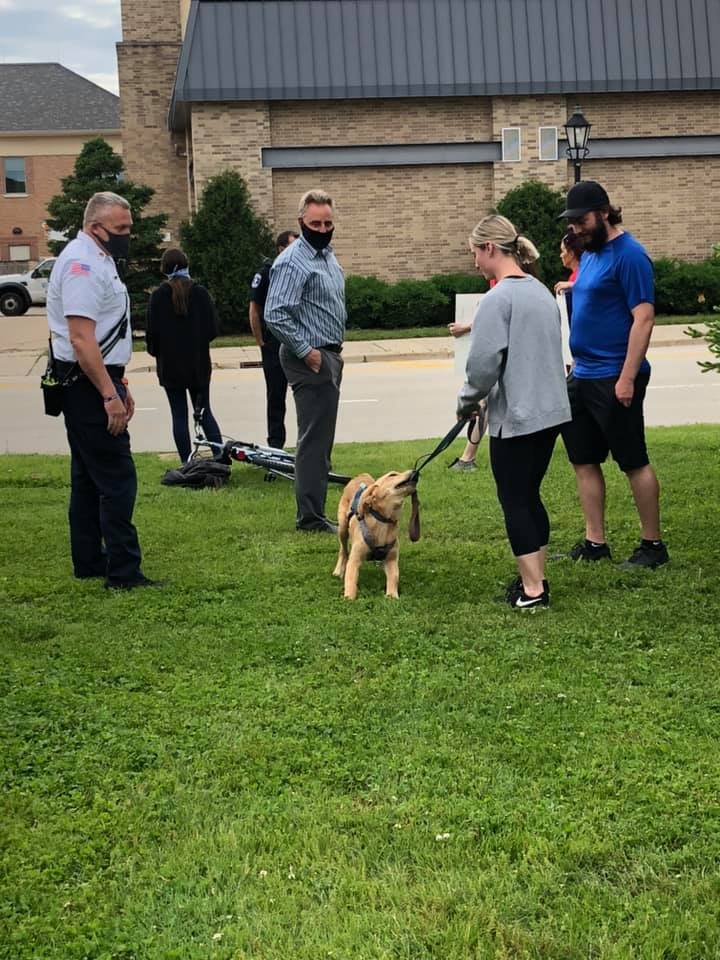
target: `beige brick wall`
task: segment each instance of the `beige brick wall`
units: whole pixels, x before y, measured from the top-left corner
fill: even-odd
[[[179,42],[181,37],[181,0],[121,0],[121,13],[122,33],[124,42],[139,41],[168,42]]]
[[[198,200],[209,178],[227,169],[236,170],[246,180],[256,211],[271,221],[273,216],[272,175],[270,170],[261,166],[261,148],[270,144],[270,113],[267,102],[224,104],[202,104],[193,106],[192,117],[192,135],[195,189]]]
[[[270,106],[272,146],[318,146],[458,142],[491,140],[492,136],[491,99],[468,96],[464,98],[442,98],[421,100],[416,98],[384,99],[371,101],[347,100],[273,102]]]
[[[576,102],[581,105],[583,113],[592,124],[591,138],[604,138],[643,136],[659,136],[720,134],[720,94],[716,91],[689,91],[685,92],[658,92],[615,94],[586,94],[568,97],[567,102],[571,113]]]
[[[138,183],[150,186],[157,192],[146,209],[149,214],[163,212],[169,215],[168,228],[177,242],[179,221],[188,217],[186,160],[179,154],[184,152],[184,139],[177,141],[168,133],[166,123],[179,49],[178,44],[123,44],[118,44],[118,58],[121,99],[121,124],[124,161],[128,177]]]
[[[347,169],[327,169],[308,171],[273,171],[275,228],[279,231],[296,225],[298,199],[313,185],[323,186],[333,197],[336,207],[337,230],[334,246],[346,273],[378,276],[390,280],[431,276],[438,273],[457,272],[473,273],[474,268],[467,247],[467,239],[472,228],[492,203],[491,167],[487,166],[442,166]]]
[[[492,101],[492,139],[502,143],[502,128],[507,127],[519,127],[521,139],[521,159],[517,162],[498,162],[494,163],[493,184],[494,203],[499,202],[508,191],[530,179],[541,181],[553,189],[565,190],[568,180],[568,166],[566,160],[550,161],[539,161],[538,129],[541,125],[558,127],[558,137],[565,136],[562,126],[568,115],[565,96],[521,97],[495,97]]]
[[[623,225],[643,243],[652,257],[671,257],[700,260],[710,256],[712,244],[720,241],[720,157],[586,161],[583,167],[583,177],[600,181],[606,188],[613,204],[623,208]]]
[[[187,184],[187,165],[184,138],[175,138],[167,131],[167,118],[180,50],[180,0],[122,0],[123,41],[117,45],[120,88],[121,124],[124,161],[128,177],[138,183],[152,187],[156,193],[146,210],[150,213],[166,213],[173,242],[178,242],[179,223],[188,216]]]

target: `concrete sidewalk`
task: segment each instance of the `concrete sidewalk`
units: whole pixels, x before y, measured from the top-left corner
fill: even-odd
[[[45,363],[47,344],[47,326],[43,309],[33,308],[25,317],[15,318],[0,317],[0,377],[20,377],[39,376]],[[451,359],[454,355],[455,339],[449,336],[365,341],[346,341],[342,354],[346,363],[367,363],[376,362]],[[214,369],[234,369],[255,368],[261,366],[259,349],[254,346],[240,347],[221,347],[210,350]],[[656,326],[652,338],[651,347],[692,345],[693,341],[684,334],[685,325]],[[135,352],[128,367],[128,373],[155,372],[155,359],[145,352]],[[697,323],[698,329],[705,330],[704,324]]]
[[[362,363],[400,361],[449,359],[454,356],[455,338],[450,336],[364,341],[346,341],[343,348],[343,357],[346,363]],[[214,369],[252,368],[261,366],[258,347],[243,347],[223,347],[210,350]],[[693,341],[684,332],[686,325],[655,326],[651,342],[651,347],[691,345]],[[155,361],[149,354],[139,352],[134,354],[128,369],[131,372],[151,372],[155,370]],[[706,330],[703,324],[696,324],[699,329]]]

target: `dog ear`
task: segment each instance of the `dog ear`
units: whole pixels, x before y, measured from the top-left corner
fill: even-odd
[[[375,481],[366,488],[362,495],[358,508],[358,515],[363,517],[366,510],[375,508],[375,500],[378,488],[377,482]]]
[[[420,515],[419,510],[420,504],[417,492],[413,492],[411,496],[411,501],[412,507],[409,528],[409,537],[412,542],[417,542],[420,538],[421,533],[420,520]]]

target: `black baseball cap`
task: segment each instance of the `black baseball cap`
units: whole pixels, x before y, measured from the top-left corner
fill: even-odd
[[[567,208],[556,219],[566,218],[571,219],[582,217],[591,210],[596,210],[610,205],[608,194],[600,184],[594,181],[579,181],[568,191],[566,201]]]

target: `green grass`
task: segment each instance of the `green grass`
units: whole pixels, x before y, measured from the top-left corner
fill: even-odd
[[[455,960],[495,958],[702,960],[720,957],[720,795],[718,655],[720,604],[720,491],[716,426],[650,430],[650,447],[663,485],[664,517],[673,563],[654,573],[625,574],[609,564],[549,563],[553,607],[547,612],[521,615],[491,601],[513,571],[483,446],[476,475],[448,474],[449,453],[428,467],[421,482],[423,538],[402,548],[400,601],[383,598],[381,569],[365,566],[356,603],[341,600],[332,538],[294,534],[291,485],[263,483],[261,472],[235,465],[229,487],[217,492],[163,488],[158,482],[167,465],[152,455],[137,456],[140,482],[136,516],[149,575],[169,581],[163,590],[109,596],[98,582],[75,582],[70,576],[65,520],[69,465],[63,457],[2,457],[2,626],[2,874],[0,898],[0,957],[10,960]],[[582,530],[571,471],[558,448],[544,489],[553,524],[551,553],[569,547]],[[432,442],[338,446],[334,466],[347,473],[407,468]],[[608,467],[609,535],[618,560],[636,544],[636,520],[623,477]]]
[[[347,329],[345,341],[363,341],[393,339],[409,339],[423,337],[446,337],[450,334],[445,326],[408,328],[396,329]],[[234,347],[255,346],[255,339],[250,335],[221,335],[212,344],[213,348],[220,347]],[[656,317],[656,324],[660,325],[679,324],[696,324],[705,322],[702,316],[665,316]],[[138,336],[133,343],[133,348],[135,352],[146,350],[145,340]]]

